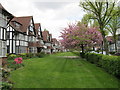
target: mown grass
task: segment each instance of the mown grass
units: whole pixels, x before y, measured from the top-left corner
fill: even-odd
[[[57,57],[58,56],[74,56],[75,54],[74,54],[70,52],[66,53],[61,53],[48,56],[47,56],[43,58],[31,58],[30,60],[26,60],[24,61],[25,67],[24,67],[12,72],[11,75],[10,79],[15,83],[14,86],[16,88],[118,88],[120,84],[119,80],[113,76],[110,75],[104,71],[100,68],[95,66],[95,65],[88,62],[84,60],[80,59],[69,59]]]

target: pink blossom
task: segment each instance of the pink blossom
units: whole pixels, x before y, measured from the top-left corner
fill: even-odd
[[[22,58],[20,57],[16,58],[13,60],[17,63],[15,64],[21,64],[22,62]]]
[[[85,46],[91,46],[98,45],[102,43],[102,36],[97,27],[87,27],[83,24],[80,24],[79,26],[76,24],[71,24],[73,25],[68,25],[68,28],[63,28],[65,29],[61,32],[61,36],[59,37],[62,37],[61,44],[66,48],[70,49],[73,48],[71,49],[78,47],[79,47],[79,49],[81,44]]]

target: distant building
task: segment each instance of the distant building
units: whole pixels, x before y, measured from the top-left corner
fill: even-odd
[[[59,41],[55,38],[52,38],[52,41],[53,53],[60,52],[61,50]]]
[[[37,53],[41,53],[39,52],[43,51],[44,47],[42,46],[44,46],[43,37],[41,29],[41,24],[39,23],[35,23],[36,36],[37,41],[36,39],[37,43]]]
[[[53,52],[52,43],[52,35],[48,33],[50,32],[46,30],[45,29],[42,33],[43,37],[44,47],[44,52],[47,53],[51,54]]]

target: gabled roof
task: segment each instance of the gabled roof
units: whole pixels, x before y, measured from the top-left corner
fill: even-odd
[[[0,9],[4,9],[5,11],[5,9],[0,2]]]
[[[40,23],[35,23],[35,29],[37,29],[38,30],[41,25]]]
[[[11,25],[16,31],[21,32],[22,32],[21,28],[22,30],[22,24],[19,25],[21,25],[20,28],[17,28],[14,23],[14,22],[11,21],[10,23],[10,27]],[[17,21],[16,23],[18,23]]]
[[[59,45],[59,41],[55,38],[52,38],[52,43],[55,44],[55,42],[58,46]]]
[[[54,45],[57,41],[57,39],[56,38],[52,38],[52,42]]]
[[[12,19],[14,16],[10,13],[3,7],[1,3],[0,4],[0,11],[4,12],[4,14],[8,16],[7,19]]]
[[[24,16],[22,17],[16,17],[12,19],[12,21],[16,21],[20,23],[21,24],[22,24],[21,32],[22,31],[23,32],[27,32],[27,30],[30,24],[30,21],[34,18],[31,16]]]
[[[43,37],[43,41],[47,41],[45,42],[49,41],[47,39],[47,35],[49,35],[49,31],[44,30],[42,33]]]
[[[52,37],[52,34],[49,34],[50,37]]]
[[[36,36],[40,36],[38,34],[38,32],[39,27],[41,27],[40,23],[35,23],[35,26]]]

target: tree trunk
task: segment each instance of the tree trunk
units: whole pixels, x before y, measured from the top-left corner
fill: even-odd
[[[84,47],[82,43],[81,45],[82,53],[84,53]]]
[[[117,43],[115,39],[115,52],[117,52]]]
[[[115,35],[114,34],[114,38],[115,48],[115,52],[117,52],[117,42],[116,39],[117,41],[117,36]]]
[[[102,55],[103,53],[103,40],[102,42]]]
[[[95,47],[93,45],[93,51],[95,51]]]
[[[104,49],[106,53],[106,55],[109,55],[108,42],[105,36],[106,36],[105,31],[102,29],[104,29],[102,23],[100,23],[100,28],[103,40]],[[103,52],[102,51],[102,53],[103,53]]]
[[[103,37],[104,48],[107,56],[108,55],[109,55],[108,45],[108,41],[106,39],[104,35],[102,35]]]

